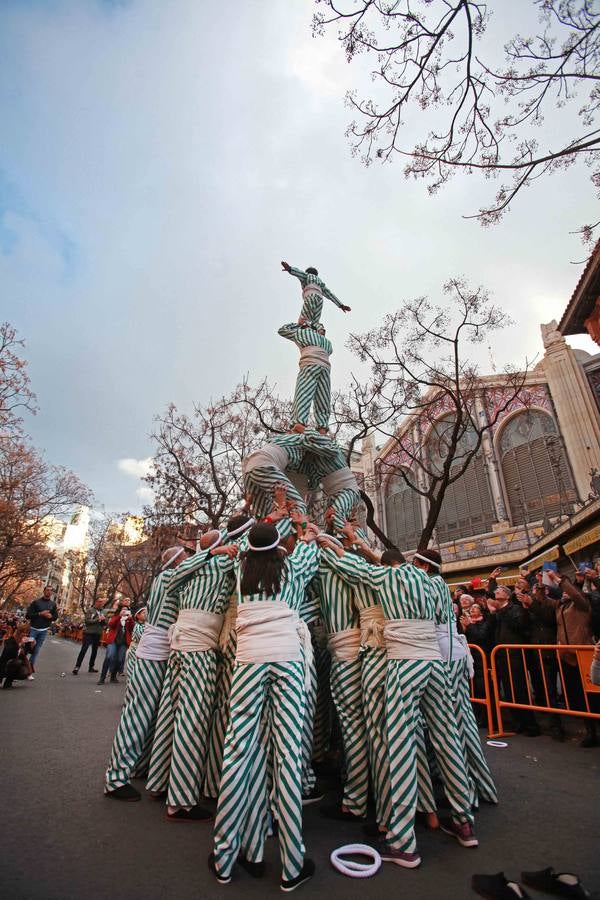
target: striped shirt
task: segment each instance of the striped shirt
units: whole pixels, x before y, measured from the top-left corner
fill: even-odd
[[[137,646],[142,636],[144,629],[146,623],[136,622],[133,629],[131,637],[131,645]]]
[[[331,550],[327,549],[322,551],[328,562],[348,583],[354,586],[361,582],[378,593],[383,612],[387,619],[415,619],[435,621],[435,603],[430,579],[428,575],[411,564],[394,567],[372,565],[359,556],[346,553],[341,559]]]
[[[292,609],[299,613],[303,606],[306,587],[311,579],[317,574],[319,562],[319,550],[316,544],[298,541],[292,553],[286,556],[283,567],[279,592],[268,596],[262,592],[249,595],[242,595],[240,599],[241,603],[266,601],[283,601]]]
[[[300,280],[303,288],[310,285],[314,285],[321,293],[335,304],[339,308],[343,308],[343,304],[338,299],[318,276],[290,266],[289,273]],[[305,307],[306,305],[306,297],[305,299]]]
[[[309,347],[318,347],[326,351],[330,356],[333,351],[332,344],[326,336],[319,333],[316,329],[292,323],[284,325],[277,331],[279,335],[292,341],[300,348]]]
[[[353,586],[348,582],[342,574],[329,564],[331,556],[335,556],[334,552],[322,553],[319,569],[322,619],[328,632],[332,633],[358,627],[359,623],[358,612],[353,602],[354,594]]]
[[[435,606],[435,618],[436,624],[447,624],[453,616],[452,599],[450,591],[441,574],[430,575],[430,579],[433,593]]]
[[[203,555],[208,554],[204,565],[172,591],[177,597],[179,610],[194,609],[218,613],[222,613],[226,605],[229,595],[226,588],[229,582],[228,577],[234,567],[234,561],[225,554],[209,555],[211,551],[203,551]]]

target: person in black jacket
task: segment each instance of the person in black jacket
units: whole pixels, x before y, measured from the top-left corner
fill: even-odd
[[[495,589],[494,599],[488,600],[488,609],[494,621],[494,644],[530,644],[531,632],[531,620],[529,612],[513,598],[511,589],[505,586],[500,586]],[[496,667],[501,691],[506,701],[522,704],[531,704],[533,700],[529,687],[527,674],[523,661],[523,653],[519,650],[512,651],[508,650],[496,653]],[[541,732],[532,710],[516,709],[511,710],[516,724],[516,731],[530,737],[539,736]]]
[[[37,658],[48,633],[51,622],[56,621],[58,617],[58,613],[56,605],[52,598],[53,590],[52,585],[46,585],[43,592],[43,596],[30,604],[26,612],[26,617],[31,623],[30,635],[36,642],[34,650],[31,656],[31,664],[34,672]],[[33,674],[28,677],[32,680]]]
[[[72,674],[77,675],[89,646],[91,649],[88,672],[93,673],[98,671],[94,666],[98,649],[102,634],[104,624],[106,623],[106,617],[102,614],[102,610],[106,602],[106,598],[97,598],[92,607],[88,608],[85,613],[85,621],[82,645],[75,664]]]

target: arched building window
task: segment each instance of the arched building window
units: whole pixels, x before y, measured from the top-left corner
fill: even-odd
[[[451,540],[468,537],[489,532],[497,519],[482,450],[480,447],[469,464],[464,474],[447,488],[436,526],[437,539],[440,543]],[[427,442],[427,449],[430,470],[434,471],[439,470],[448,452],[448,445],[453,422],[453,416],[448,416],[435,423]],[[463,435],[457,448],[453,468],[461,465],[463,458],[475,445],[477,437],[473,429],[468,429]]]
[[[554,421],[550,415],[540,410],[524,410],[510,419],[502,429],[498,439],[499,456],[512,520],[513,524],[522,524],[570,512],[576,495],[569,465]]]
[[[385,500],[387,533],[390,539],[401,549],[412,549],[417,546],[423,527],[419,494],[408,486],[402,477],[396,475],[390,477],[387,483]]]

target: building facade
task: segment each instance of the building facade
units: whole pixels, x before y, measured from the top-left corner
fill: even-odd
[[[545,545],[556,529],[586,520],[585,511],[593,507],[600,494],[600,354],[593,356],[568,346],[555,321],[541,328],[545,352],[542,361],[527,375],[520,396],[505,407],[508,390],[497,376],[481,377],[473,401],[478,420],[495,423],[484,435],[481,445],[463,476],[448,487],[436,526],[434,543],[441,551],[446,574],[459,578],[503,564],[513,570]],[[397,471],[410,463],[393,437],[377,452],[372,441],[364,442],[362,463],[365,482],[387,535],[403,551],[415,550],[427,516],[427,500],[409,487]],[[402,422],[397,435],[430,456],[434,451],[431,433],[444,428],[444,412],[432,428],[420,422],[418,416]],[[467,450],[470,438],[468,431],[463,441]]]

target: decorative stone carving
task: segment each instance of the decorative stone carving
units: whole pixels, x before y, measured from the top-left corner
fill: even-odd
[[[540,327],[544,348],[547,349],[553,345],[561,343],[565,343],[564,338],[558,329],[558,324],[556,320],[553,320],[549,323],[540,325]]]

